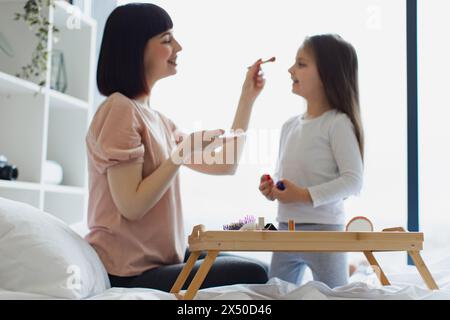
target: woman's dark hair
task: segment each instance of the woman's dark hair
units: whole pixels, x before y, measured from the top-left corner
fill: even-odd
[[[320,78],[322,82],[327,99],[333,109],[336,109],[346,114],[350,119],[354,126],[355,132],[359,146],[362,159],[364,160],[364,132],[361,118],[359,96],[358,73],[358,61],[356,52],[353,46],[344,40],[339,35],[327,34],[307,37],[302,46],[314,56]]]
[[[101,94],[108,96],[115,92],[119,92],[128,97],[133,98],[142,94],[148,94],[149,90],[146,79],[144,64],[144,53],[146,45],[149,39],[172,28],[173,24],[171,18],[165,10],[155,5],[146,3],[133,3],[117,7],[109,16],[106,23],[101,46],[97,70],[97,82],[98,88]]]

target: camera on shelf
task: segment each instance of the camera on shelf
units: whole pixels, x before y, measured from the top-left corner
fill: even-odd
[[[4,155],[0,155],[0,180],[16,180],[18,177],[18,170],[16,166],[7,163],[7,159]]]

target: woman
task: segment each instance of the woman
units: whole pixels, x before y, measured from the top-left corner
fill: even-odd
[[[108,272],[112,286],[152,288],[169,291],[187,259],[178,172],[182,165],[203,173],[215,175],[234,175],[242,148],[242,144],[235,150],[236,138],[223,140],[217,138],[224,130],[199,132],[188,135],[181,133],[173,122],[151,106],[151,93],[154,86],[159,80],[176,74],[177,56],[182,49],[172,33],[173,24],[167,12],[155,5],[137,3],[118,7],[110,14],[105,27],[98,64],[97,79],[99,91],[107,97],[95,114],[86,138],[89,167],[89,187],[90,191],[88,217],[90,232],[86,237],[98,253]],[[222,254],[218,258],[202,287],[206,287],[240,283],[265,283],[267,279],[265,266],[258,262]],[[247,131],[253,104],[266,82],[259,74],[261,59],[248,70],[232,129]],[[214,159],[227,159],[227,152],[235,151],[233,163],[192,163],[193,155],[198,152],[205,153],[209,150],[215,150],[222,142],[226,142],[218,152],[213,154]],[[199,260],[194,271],[199,267]]]

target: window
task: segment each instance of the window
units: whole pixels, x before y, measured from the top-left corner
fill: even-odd
[[[425,235],[424,259],[428,262],[441,259],[450,240],[448,230],[450,230],[450,214],[449,191],[450,171],[446,169],[450,163],[450,132],[447,127],[450,117],[450,106],[448,98],[448,91],[450,68],[450,41],[448,41],[448,32],[450,25],[447,15],[450,9],[450,2],[443,0],[429,0],[427,1],[418,1],[418,19],[419,91],[419,164],[420,226]]]
[[[372,220],[377,231],[387,227],[406,226],[407,208],[407,133],[406,67],[406,6],[404,0],[276,1],[248,0],[244,1],[213,1],[209,0],[183,1],[165,0],[152,2],[165,8],[174,19],[174,33],[184,49],[179,55],[178,76],[162,81],[152,95],[153,106],[172,118],[176,123],[187,131],[201,129],[228,128],[232,123],[247,66],[259,58],[277,57],[277,63],[263,66],[268,85],[254,107],[246,150],[237,174],[232,177],[211,177],[183,169],[182,176],[183,204],[189,233],[194,224],[204,223],[208,229],[221,229],[223,225],[249,214],[266,217],[266,221],[276,221],[276,203],[267,203],[258,190],[260,174],[273,172],[278,151],[279,130],[287,119],[305,111],[304,101],[290,92],[291,80],[287,71],[293,62],[297,51],[305,36],[322,33],[337,33],[354,45],[359,55],[361,104],[366,137],[365,183],[361,196],[346,201],[347,219],[360,215],[366,216]],[[383,266],[407,262],[403,254],[379,254]],[[351,256],[358,260],[364,257],[359,254]],[[260,255],[267,258],[270,254]]]

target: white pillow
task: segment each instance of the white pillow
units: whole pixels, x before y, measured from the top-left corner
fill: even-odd
[[[39,210],[27,204],[5,199],[0,197],[0,287],[6,290],[40,294],[56,298],[81,299],[102,293],[111,286],[105,269],[94,249],[84,240],[59,219],[45,212]]]

